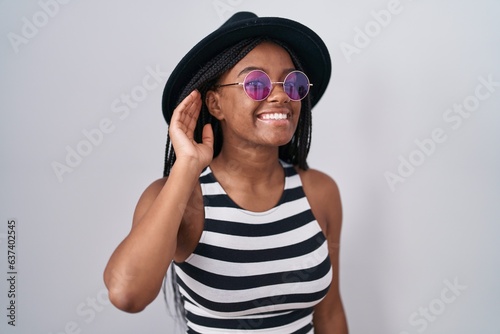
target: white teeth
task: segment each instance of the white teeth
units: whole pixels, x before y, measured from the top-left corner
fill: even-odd
[[[287,114],[277,113],[268,113],[262,115],[262,119],[267,120],[283,120],[288,118],[288,116]]]

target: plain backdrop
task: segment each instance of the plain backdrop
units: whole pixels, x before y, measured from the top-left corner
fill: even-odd
[[[1,153],[0,198],[0,333],[93,333],[178,333],[161,295],[140,314],[126,314],[108,303],[101,274],[111,253],[129,231],[134,208],[142,191],[162,174],[167,127],[161,115],[161,92],[169,73],[191,47],[237,11],[250,10],[261,16],[280,16],[296,20],[314,29],[326,42],[333,60],[332,78],[326,93],[313,111],[313,141],[308,164],[334,177],[341,189],[344,213],[341,252],[340,283],[351,334],[477,333],[500,334],[500,241],[500,112],[500,2],[493,0],[444,0],[268,1],[260,0],[126,1],[0,0],[0,149]],[[16,257],[16,327],[8,325],[7,224],[12,218],[17,222]]]

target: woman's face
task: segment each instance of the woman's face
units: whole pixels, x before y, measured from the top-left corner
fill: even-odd
[[[207,94],[207,104],[211,113],[221,121],[224,140],[224,145],[231,143],[239,147],[243,145],[256,146],[270,146],[275,147],[284,145],[290,141],[295,131],[299,118],[301,106],[301,101],[292,101],[284,91],[282,84],[274,84],[270,95],[262,101],[255,101],[248,97],[241,85],[221,87]],[[242,82],[247,74],[252,70],[258,69],[267,73],[273,82],[282,82],[288,73],[296,69],[287,51],[274,43],[265,42],[258,45],[230,70],[221,77],[218,83],[223,84]]]

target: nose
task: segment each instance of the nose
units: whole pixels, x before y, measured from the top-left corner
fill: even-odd
[[[272,88],[270,93],[267,99],[269,103],[270,102],[288,103],[291,100],[289,96],[285,93],[284,89],[283,82],[272,82]]]

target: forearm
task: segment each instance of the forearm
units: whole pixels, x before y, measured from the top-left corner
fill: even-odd
[[[144,213],[140,212],[134,217],[134,224],[130,233],[116,249],[109,261],[104,274],[104,279],[109,291],[110,299],[118,308],[131,312],[138,312],[148,305],[157,296],[167,269],[173,258],[177,247],[177,235],[186,206],[197,182],[199,174],[196,168],[192,168],[187,164],[179,162],[175,164],[168,179],[157,196]]]

